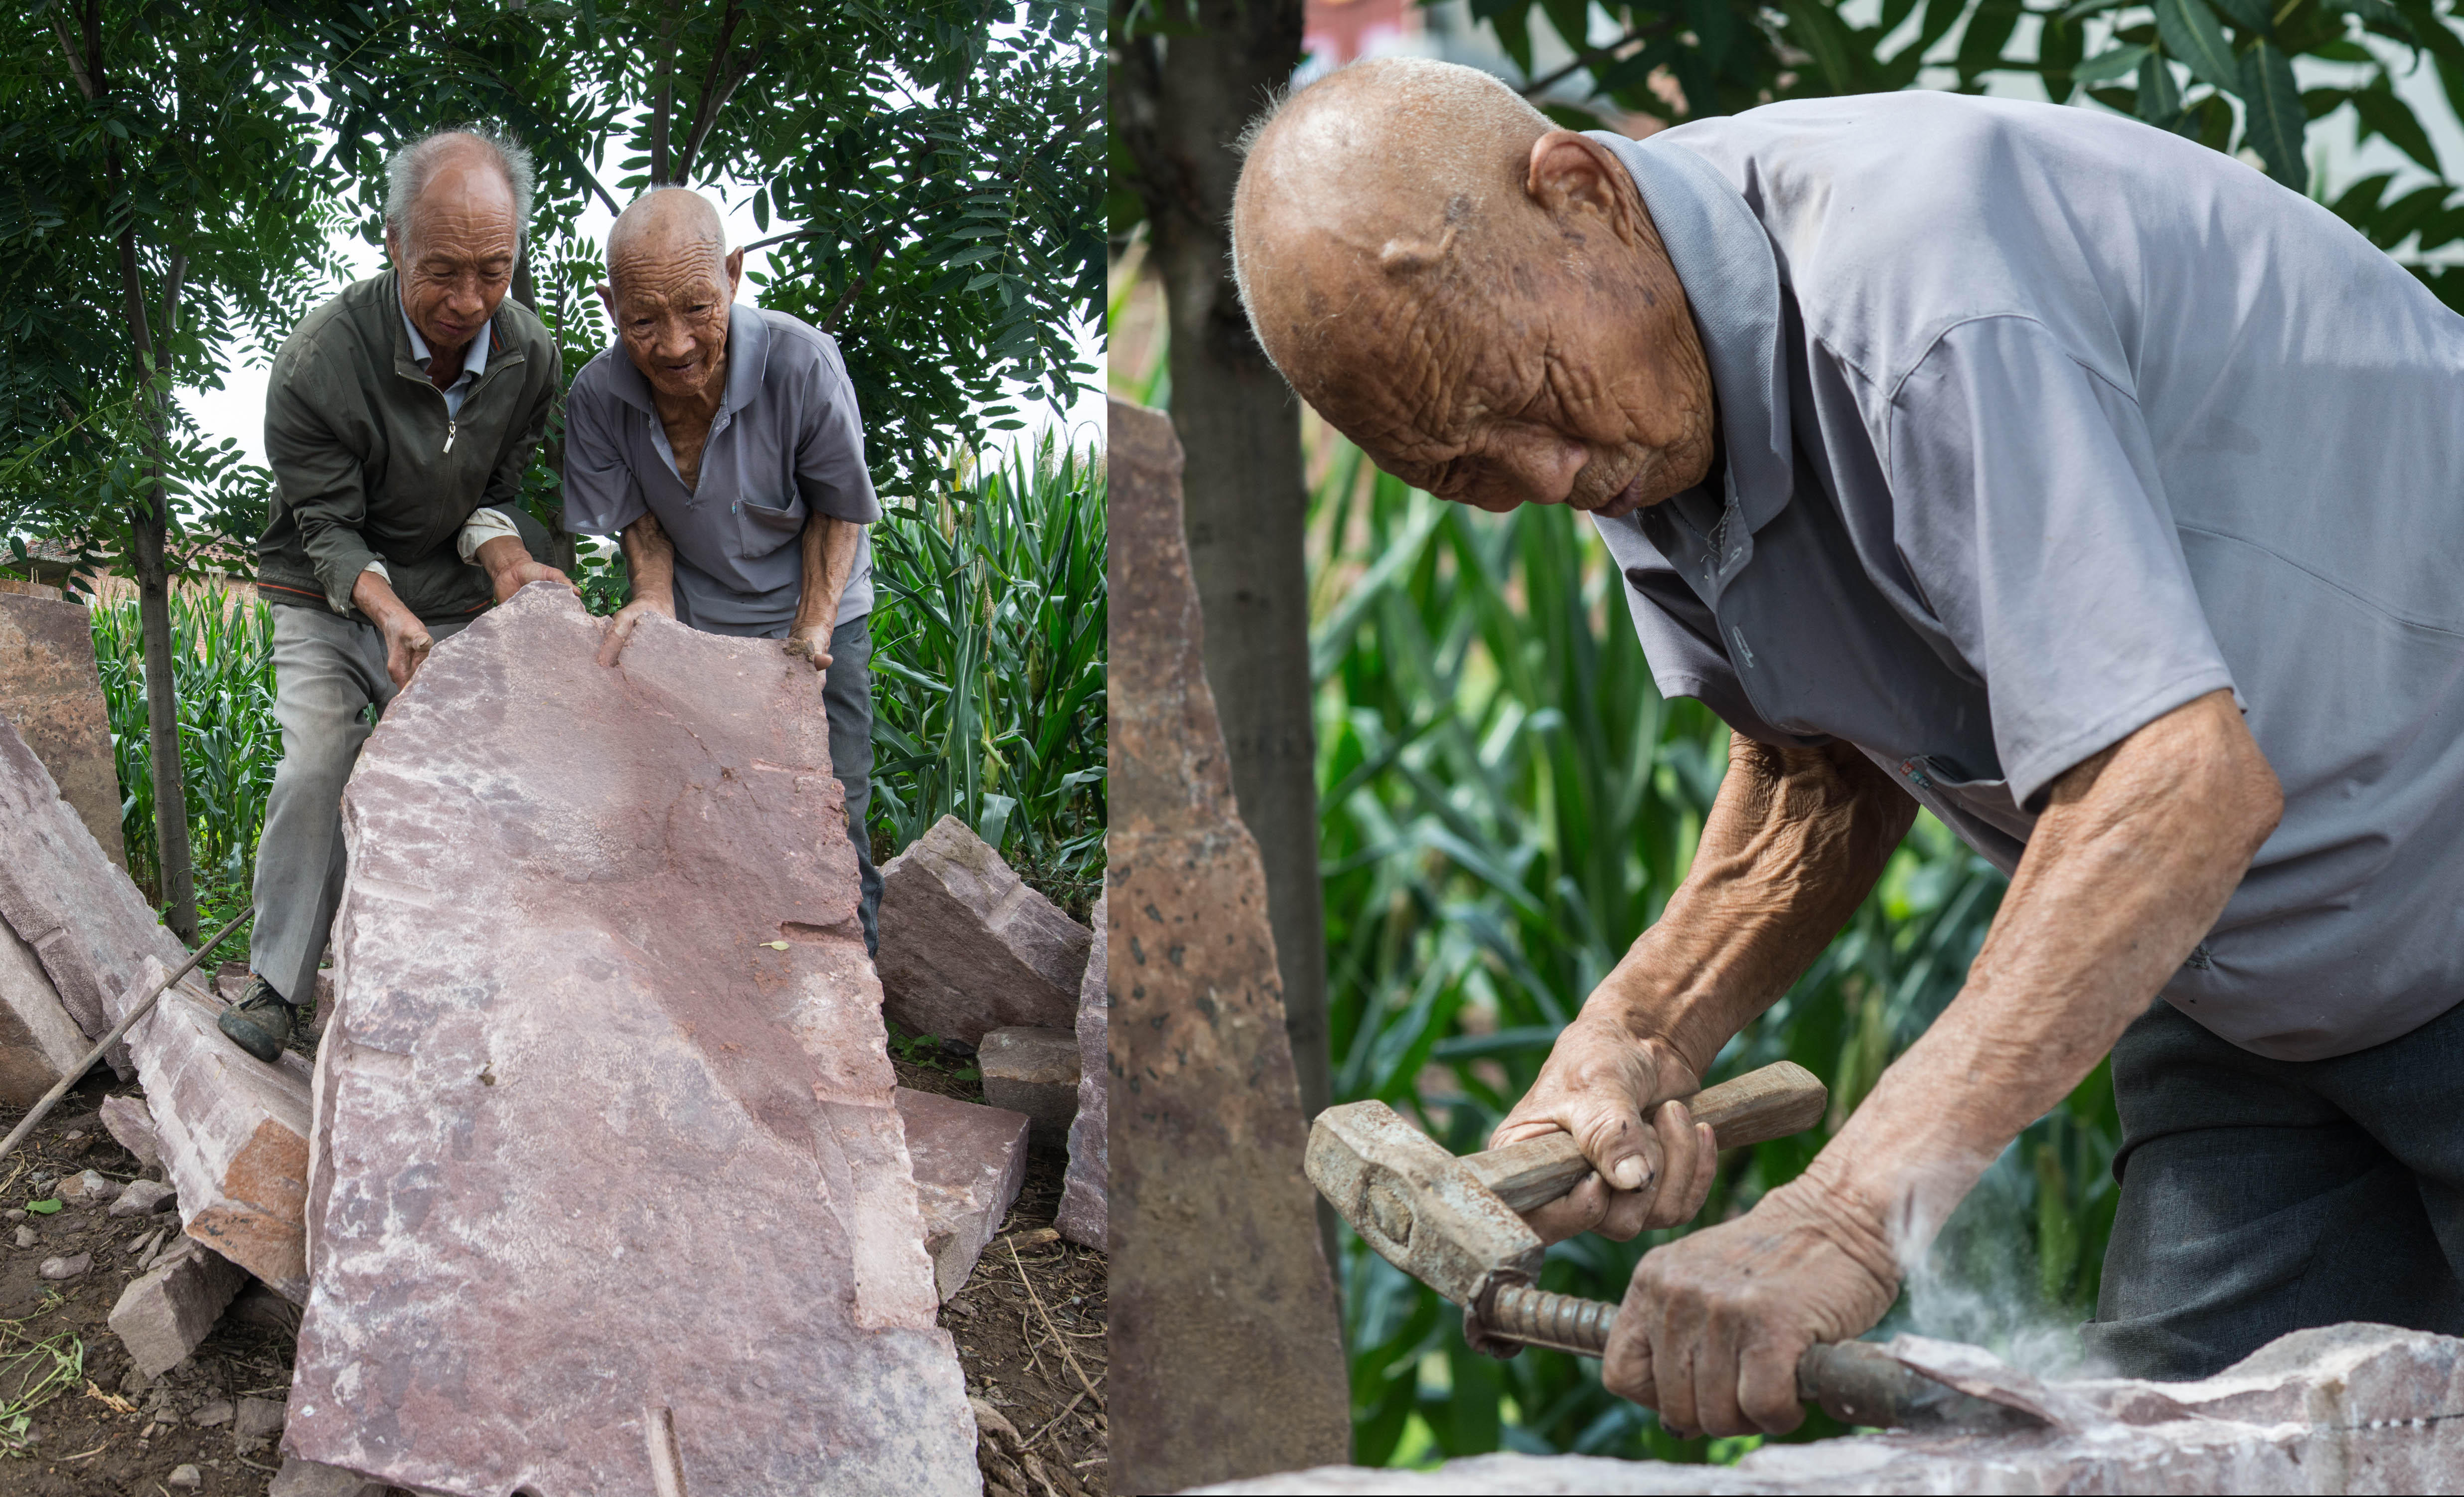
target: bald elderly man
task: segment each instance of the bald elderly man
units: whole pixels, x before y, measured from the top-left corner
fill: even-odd
[[[582,369],[567,396],[565,524],[579,533],[621,537],[632,595],[608,627],[600,660],[613,666],[643,617],[655,614],[713,633],[775,639],[823,672],[832,766],[841,782],[860,875],[860,920],[869,951],[876,948],[881,884],[865,824],[872,759],[869,682],[871,572],[866,527],[881,514],[865,463],[860,410],[834,340],[789,314],[736,304],[743,252],[727,250],[717,211],[691,189],[660,188],[644,195],[619,215],[607,242],[609,283],[599,288],[618,339]]]
[[[268,1063],[305,1024],[346,871],[339,798],[377,714],[413,680],[432,645],[530,582],[566,580],[542,561],[546,535],[518,506],[519,491],[556,399],[561,371],[558,349],[537,316],[506,297],[533,195],[531,160],[517,143],[485,131],[450,130],[410,143],[389,158],[384,217],[389,268],[311,311],[279,350],[269,376],[265,435],[275,497],[258,547],[260,595],[275,605],[275,715],[284,744],[257,852],[248,992],[219,1019],[224,1033]]]
[[[2088,1351],[2132,1376],[2197,1377],[2298,1327],[2363,1319],[2464,1333],[2464,321],[2332,214],[2228,157],[2112,114],[1921,91],[1780,104],[1633,140],[1560,130],[1481,74],[1401,60],[1353,67],[1298,95],[1255,132],[1235,201],[1237,268],[1258,337],[1299,393],[1388,470],[1442,496],[1499,512],[1535,502],[1587,511],[1609,549],[1660,690],[1706,701],[1734,730],[1729,769],[1682,890],[1585,1004],[1495,1141],[1570,1131],[1597,1174],[1533,1222],[1549,1238],[1674,1225],[1697,1212],[1715,1166],[1711,1136],[1682,1105],[1726,1043],[1781,995],[1859,905],[1921,805],[2013,877],[1963,990],[1798,1179],[1640,1261],[1603,1368],[1606,1383],[1681,1429],[1730,1434],[1794,1427],[1798,1353],[1873,1327],[1950,1211],[2010,1141],[2110,1054],[2123,1129],[2121,1201]]]

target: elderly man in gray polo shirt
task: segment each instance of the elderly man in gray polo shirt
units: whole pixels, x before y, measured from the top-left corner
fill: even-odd
[[[1603,1370],[1609,1387],[1658,1407],[1669,1427],[1725,1433],[1793,1428],[1797,1354],[1873,1326],[1951,1208],[2008,1142],[2111,1053],[2124,1133],[2121,1202],[2089,1349],[2137,1376],[2201,1376],[2298,1327],[2355,1319],[2464,1329],[2464,319],[2326,210],[2194,143],[2101,112],[1921,92],[1784,103],[1634,141],[1558,130],[1496,82],[1440,63],[1357,66],[1297,96],[1258,132],[1235,199],[1238,271],[1258,335],[1301,395],[1395,473],[1484,509],[1561,502],[1588,512],[1628,583],[1626,598],[1661,692],[1703,698],[1735,729],[1729,770],[1684,886],[1570,1025],[1497,1139],[1570,1131],[1598,1173],[1533,1222],[1549,1237],[1674,1225],[1702,1203],[1714,1157],[1682,1104],[1727,1041],[1785,991],[1866,892],[1921,804],[2013,877],[1963,991],[1797,1180],[1642,1259]]]
[[[656,614],[709,632],[775,639],[823,671],[831,760],[846,792],[847,823],[860,871],[860,917],[869,950],[876,947],[880,886],[865,824],[872,759],[869,684],[871,570],[866,526],[881,514],[865,464],[860,411],[834,340],[788,314],[735,304],[743,252],[726,250],[721,220],[705,198],[682,187],[648,192],[619,215],[608,239],[609,284],[601,288],[619,338],[580,371],[566,396],[566,527],[583,534],[621,535],[632,598],[610,623],[600,659],[612,667],[643,617]]]

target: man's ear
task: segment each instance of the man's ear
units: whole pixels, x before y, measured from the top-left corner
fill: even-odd
[[[389,260],[398,271],[404,269],[400,234],[393,225],[388,224],[385,230],[385,243]]]
[[[744,250],[739,247],[729,253],[724,262],[728,284],[730,301],[734,300],[740,284]]]
[[[617,313],[613,298],[612,285],[602,283],[596,285],[594,289],[607,313],[612,326],[617,321]]]
[[[1625,186],[1629,179],[1622,165],[1603,146],[1578,132],[1559,129],[1545,134],[1532,145],[1526,187],[1527,194],[1553,218],[1563,220],[1572,214],[1588,211],[1603,216],[1623,237],[1631,237]]]

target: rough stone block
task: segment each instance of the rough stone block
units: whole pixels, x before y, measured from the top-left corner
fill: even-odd
[[[1110,971],[1109,1074],[1125,1078],[1121,1125],[1111,1134],[1111,1199],[1123,1225],[1111,1259],[1111,1483],[1118,1491],[1155,1491],[1339,1460],[1350,1450],[1349,1391],[1333,1284],[1320,1245],[1313,1193],[1302,1171],[1307,1134],[1284,1012],[1262,857],[1235,804],[1224,743],[1203,670],[1203,625],[1188,564],[1179,491],[1180,454],[1167,416],[1111,403],[1108,572],[1113,614],[1107,890],[1120,895],[1122,963]]]
[[[36,953],[8,926],[0,923],[0,1103],[23,1110],[38,1100],[89,1051],[92,1042],[63,1005]]]
[[[146,1216],[162,1210],[176,1208],[176,1192],[169,1184],[142,1178],[128,1183],[118,1191],[108,1209],[108,1215],[117,1218]]]
[[[1068,1134],[1069,1162],[1056,1225],[1066,1239],[1099,1251],[1107,1251],[1108,1136],[1107,980],[1109,895],[1099,897],[1093,912],[1093,943],[1081,986],[1076,1031],[1081,1062],[1076,1113]]]
[[[603,628],[566,589],[538,583],[442,643],[366,743],[343,800],[349,874],[334,938],[336,1007],[319,1055],[310,1217],[314,1286],[301,1328],[284,1450],[392,1485],[451,1492],[978,1492],[973,1422],[952,1340],[941,1329],[873,979],[857,916],[857,870],[828,754],[820,675],[775,646],[648,620],[612,669],[595,663]]]
[[[987,1105],[1024,1113],[1032,1120],[1034,1138],[1039,1145],[1060,1144],[1066,1137],[1077,1109],[1081,1065],[1078,1041],[1072,1030],[1028,1026],[1009,1026],[986,1032],[979,1044],[979,1063]]]
[[[162,1163],[161,1143],[143,1097],[117,1094],[103,1100],[99,1114],[102,1125],[115,1140],[143,1166],[150,1169]]]
[[[174,1248],[126,1286],[109,1315],[109,1326],[125,1345],[137,1369],[149,1377],[158,1376],[185,1360],[209,1332],[248,1277],[239,1267],[192,1239],[181,1239]]]
[[[91,614],[85,605],[21,595],[0,595],[0,715],[11,723],[48,771],[59,793],[111,862],[124,868],[121,796],[106,707],[94,649]]]
[[[58,793],[49,774],[14,728],[0,720],[0,918],[33,953],[63,1006],[90,1042],[109,1029],[121,997],[135,992],[147,958],[176,967],[188,953],[162,924],[123,870],[113,864]],[[134,1075],[123,1046],[106,1057],[124,1080]]]
[[[2040,1382],[1977,1349],[1902,1335],[1888,1347],[1904,1364],[1955,1376],[1962,1390],[1996,1401],[2014,1397],[2053,1417],[1992,1432],[1906,1430],[1759,1448],[1732,1466],[1685,1465],[1573,1456],[1495,1455],[1457,1461],[1424,1472],[1335,1465],[1198,1488],[1221,1493],[1368,1494],[1492,1491],[1538,1494],[1677,1493],[1733,1494],[1948,1492],[2407,1493],[2464,1488],[2464,1434],[2453,1415],[2464,1403],[2464,1340],[2384,1326],[2354,1323],[2292,1332],[2213,1377],[2181,1383],[2105,1378]]]
[[[275,1066],[257,1062],[221,1034],[216,1024],[223,1007],[184,980],[165,993],[152,1013],[129,1030],[129,1046],[145,1079],[147,1107],[187,1232],[297,1303],[304,1303],[308,1288],[304,1223],[309,1157],[310,1069],[303,1058],[286,1051]],[[150,958],[142,977],[149,987],[166,975]]]
[[[886,998],[885,1014],[911,1032],[975,1044],[989,1030],[1009,1025],[1067,1026],[1073,1020],[1077,990],[1091,938],[1090,933],[1028,886],[976,833],[954,816],[946,816],[884,867],[876,964]]]
[[[933,1260],[938,1300],[945,1303],[965,1285],[985,1244],[993,1238],[1022,1187],[1027,1157],[1028,1118],[1017,1112],[902,1088],[895,1094],[913,1170],[927,1255]]]

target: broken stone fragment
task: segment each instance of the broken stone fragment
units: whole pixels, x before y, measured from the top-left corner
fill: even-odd
[[[202,1469],[196,1464],[184,1464],[175,1467],[166,1480],[171,1486],[191,1489],[203,1487],[204,1480]]]
[[[1027,1159],[1028,1119],[1020,1113],[900,1087],[895,1095],[913,1169],[927,1255],[933,1260],[937,1296],[944,1304],[959,1291],[1021,1190]]]
[[[31,1226],[19,1225],[14,1230],[14,1245],[20,1249],[32,1248],[39,1244],[40,1239],[38,1235]]]
[[[888,1017],[912,1033],[976,1044],[987,1031],[1008,1025],[1067,1026],[1073,1022],[1078,988],[1092,936],[1018,876],[990,847],[955,816],[945,816],[884,868],[877,963]]]
[[[1108,576],[1112,608],[1107,891],[1121,895],[1107,1073],[1136,1079],[1111,1130],[1110,1200],[1123,1225],[1112,1260],[1111,1480],[1116,1491],[1155,1491],[1341,1460],[1351,1447],[1350,1395],[1333,1282],[1320,1245],[1315,1194],[1301,1170],[1308,1137],[1286,1020],[1262,857],[1235,804],[1225,746],[1202,664],[1205,625],[1191,578],[1179,489],[1180,454],[1168,416],[1110,403]]]
[[[65,1178],[58,1182],[57,1193],[60,1199],[71,1204],[91,1204],[111,1201],[120,1194],[121,1185],[89,1169]]]
[[[109,1327],[121,1340],[138,1370],[148,1377],[158,1376],[183,1362],[206,1336],[247,1278],[237,1266],[193,1239],[179,1237],[171,1249],[126,1286],[109,1315]]]
[[[1108,1130],[1107,1010],[1108,895],[1099,897],[1092,915],[1093,944],[1081,985],[1076,1030],[1080,1066],[1076,1114],[1068,1133],[1069,1162],[1056,1225],[1065,1239],[1098,1251],[1107,1251]]]
[[[1027,1026],[1008,1026],[985,1033],[979,1045],[979,1064],[987,1105],[1027,1114],[1034,1126],[1032,1134],[1039,1145],[1059,1144],[1065,1139],[1077,1108],[1080,1074],[1079,1045],[1071,1030]]]
[[[0,919],[33,956],[80,1033],[90,1042],[107,1031],[123,998],[133,996],[143,963],[149,957],[175,967],[187,956],[122,870],[114,865],[59,795],[50,776],[12,727],[0,720]],[[135,1076],[123,1047],[117,1047],[105,1057],[124,1079]]]
[[[129,1030],[128,1044],[144,1076],[148,1108],[187,1231],[298,1304],[307,1294],[304,1220],[307,1184],[310,1072],[304,1059],[287,1050],[275,1066],[257,1062],[221,1033],[216,1024],[223,1007],[184,980],[165,993],[153,1012]],[[160,982],[165,974],[149,960],[142,976],[148,984]]]
[[[143,1099],[134,1096],[115,1095],[104,1099],[99,1111],[100,1122],[114,1139],[144,1167],[150,1169],[161,1165],[162,1157],[158,1136]]]
[[[111,863],[124,867],[121,796],[108,715],[94,648],[92,615],[83,604],[0,593],[0,718],[10,722],[49,774],[61,796]]]
[[[38,1275],[47,1280],[62,1281],[81,1276],[92,1268],[93,1259],[91,1252],[64,1257],[53,1257],[45,1260],[39,1266]]]
[[[92,1044],[64,1006],[36,953],[5,923],[0,923],[0,1103],[21,1109],[32,1107],[86,1054]]]
[[[157,1211],[176,1207],[176,1190],[167,1183],[140,1178],[121,1186],[106,1212],[110,1217],[122,1218],[149,1215]]]
[[[370,1482],[355,1473],[287,1455],[268,1489],[268,1497],[385,1497],[387,1489],[383,1483]]]
[[[977,1492],[973,1424],[953,1341],[941,1331],[872,970],[861,936],[855,854],[830,763],[820,674],[775,647],[648,618],[612,669],[596,663],[603,628],[563,587],[532,585],[440,645],[364,746],[342,802],[348,877],[334,935],[336,1004],[318,1057],[309,1223],[314,1286],[299,1333],[284,1450],[398,1486],[463,1494],[910,1492],[939,1497]]]
[[[242,1398],[237,1401],[233,1424],[234,1434],[242,1438],[261,1438],[280,1433],[285,1421],[285,1403],[279,1400],[257,1398]]]
[[[215,1427],[231,1422],[234,1411],[232,1401],[226,1399],[217,1399],[204,1403],[190,1413],[187,1420],[198,1427]]]

